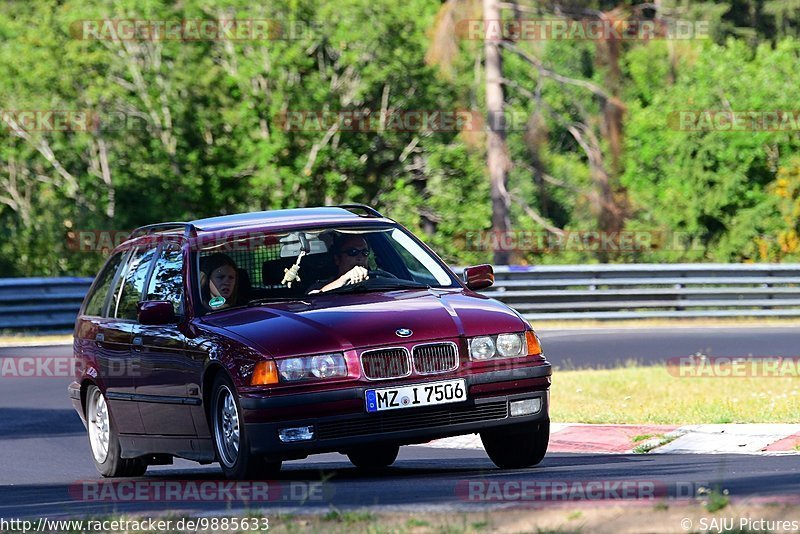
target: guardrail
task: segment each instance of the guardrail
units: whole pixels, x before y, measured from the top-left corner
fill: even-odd
[[[9,279],[0,279],[0,329],[11,330],[71,330],[74,326],[76,317],[83,299],[91,284],[93,278],[13,278]]]
[[[645,264],[605,265],[499,266],[495,268],[495,285],[481,293],[502,301],[517,310],[530,320],[585,319],[595,320],[618,319],[717,317],[800,317],[800,264],[677,264],[665,265]]]
[[[800,317],[800,264],[679,264],[665,265],[645,264],[603,265],[513,266],[495,266],[495,285],[481,292],[513,307],[529,320],[623,319],[702,317]],[[0,280],[0,329],[34,329],[67,330],[72,328],[82,300],[93,279],[87,278],[18,278]],[[457,267],[456,272],[460,275],[463,269]]]

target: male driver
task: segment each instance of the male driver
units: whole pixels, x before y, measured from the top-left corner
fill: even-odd
[[[366,239],[358,235],[349,235],[335,234],[331,252],[334,263],[337,269],[337,275],[331,280],[314,284],[308,292],[310,294],[330,291],[346,285],[359,283],[369,278],[368,263],[370,252]]]

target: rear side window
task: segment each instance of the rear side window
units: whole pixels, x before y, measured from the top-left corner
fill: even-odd
[[[97,278],[97,282],[88,297],[86,306],[83,314],[90,316],[103,316],[104,312],[104,305],[115,275],[119,267],[124,253],[120,252],[113,256],[106,264]]]
[[[183,261],[181,249],[178,245],[170,243],[165,245],[155,267],[149,283],[145,300],[155,300],[170,301],[173,305],[176,315],[182,315],[183,277],[182,273]]]
[[[155,248],[151,247],[147,248],[139,247],[135,251],[128,262],[124,272],[122,284],[114,312],[109,314],[116,318],[135,320],[137,317],[137,304],[142,298],[145,282],[150,269],[155,252]]]

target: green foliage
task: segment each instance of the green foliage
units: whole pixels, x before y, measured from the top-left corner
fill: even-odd
[[[704,507],[708,512],[713,513],[725,509],[730,503],[729,491],[726,489],[721,489],[719,485],[716,485],[712,488],[707,488],[703,487],[698,489],[697,494],[698,499],[702,501]]]
[[[414,131],[376,126],[367,130],[320,127],[287,128],[287,113],[340,111],[483,110],[484,81],[480,70],[483,42],[453,38],[454,46],[431,53],[437,42],[432,32],[450,3],[350,0],[322,3],[300,0],[255,3],[242,0],[188,0],[181,2],[116,0],[4,2],[0,8],[0,110],[60,110],[83,112],[99,119],[99,126],[62,131],[28,130],[22,135],[0,120],[0,276],[94,275],[103,256],[74,250],[68,238],[77,230],[128,230],[143,224],[245,211],[351,202],[371,204],[412,229],[453,265],[491,261],[491,251],[468,246],[467,234],[492,230],[483,130],[473,127],[457,131]],[[546,235],[541,223],[529,216],[531,207],[558,229],[585,232],[598,228],[592,173],[585,153],[569,130],[582,120],[598,136],[605,163],[629,205],[626,230],[680,234],[679,248],[620,252],[613,261],[795,261],[800,255],[798,216],[800,188],[797,132],[684,131],[670,126],[670,114],[683,110],[723,109],[750,110],[795,109],[793,89],[799,86],[798,1],[764,0],[693,3],[676,0],[662,4],[677,17],[712,21],[711,41],[627,42],[620,50],[618,96],[624,105],[624,149],[618,169],[610,169],[610,146],[604,132],[602,101],[585,88],[556,82],[510,51],[504,51],[505,94],[512,121],[508,136],[512,228]],[[78,38],[84,21],[117,20],[270,20],[297,31],[293,37],[263,40],[102,40]],[[612,69],[601,43],[586,41],[519,42],[517,46],[560,74],[608,89]],[[521,263],[594,262],[601,258],[592,249],[522,250],[513,259]],[[542,7],[632,11],[639,1],[543,2]],[[479,4],[457,1],[453,17],[480,18]],[[553,180],[533,175],[537,168]]]
[[[692,120],[681,126],[680,112],[793,110],[795,98],[785,87],[800,85],[800,76],[794,67],[800,57],[800,42],[784,40],[774,49],[765,43],[754,52],[743,42],[731,40],[724,46],[707,43],[701,47],[691,47],[684,50],[675,84],[663,81],[653,89],[654,81],[644,74],[644,65],[655,65],[655,70],[664,70],[657,65],[669,62],[666,44],[633,50],[628,56],[628,68],[634,75],[633,97],[642,86],[648,95],[640,100],[631,98],[630,119],[627,124],[627,167],[622,179],[639,211],[638,219],[657,228],[686,233],[688,241],[696,245],[663,257],[691,261],[720,261],[765,260],[758,244],[765,239],[776,239],[775,230],[782,223],[772,191],[778,170],[800,146],[796,131],[737,131],[695,128]]]
[[[87,110],[102,118],[124,114],[128,118],[95,131],[31,132],[28,141],[7,130],[0,131],[0,179],[17,188],[0,209],[0,276],[93,274],[101,256],[68,250],[67,232],[87,229],[124,230],[156,221],[189,219],[233,212],[356,201],[377,206],[418,231],[427,218],[435,223],[426,231],[446,257],[459,259],[455,236],[462,228],[485,227],[487,209],[452,211],[457,202],[483,203],[486,196],[481,154],[458,141],[459,133],[381,130],[328,132],[326,127],[306,132],[286,128],[286,111],[393,110],[452,110],[453,85],[437,78],[436,70],[425,64],[426,32],[437,7],[421,0],[402,3],[351,0],[319,6],[309,1],[274,2],[267,6],[239,0],[216,2],[193,0],[181,3],[118,1],[71,2],[56,8],[45,3],[5,3],[0,14],[0,97],[6,110]],[[199,40],[111,41],[73,38],[83,22],[112,19],[192,20],[211,19],[268,20],[297,25],[299,38],[261,41]],[[37,147],[43,142],[67,174],[62,177]],[[30,202],[9,206],[15,194]]]

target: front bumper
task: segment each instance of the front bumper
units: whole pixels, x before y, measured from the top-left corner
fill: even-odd
[[[327,392],[275,397],[253,398],[242,397],[240,401],[247,421],[246,428],[250,449],[253,454],[285,459],[300,458],[310,454],[329,452],[341,452],[353,447],[377,443],[414,444],[446,437],[480,432],[489,428],[529,423],[542,423],[549,420],[549,388],[551,369],[549,364],[475,374],[462,377],[467,380],[468,400],[464,402],[419,408],[411,408],[375,413],[366,413],[364,406],[365,391],[376,385],[362,386]],[[510,417],[509,402],[532,398],[541,398],[541,409],[535,414]],[[314,439],[284,443],[279,438],[279,429],[309,426],[314,428]],[[315,412],[315,406],[320,408],[319,415],[290,418],[282,417],[275,421],[262,421],[265,411],[279,412],[304,408],[303,413]],[[330,411],[330,406],[351,406],[356,402],[360,408],[357,413],[338,414]]]

